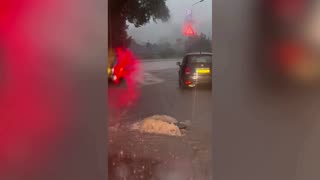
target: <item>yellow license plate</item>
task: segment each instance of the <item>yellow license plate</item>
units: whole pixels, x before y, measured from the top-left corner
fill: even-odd
[[[200,74],[206,74],[210,73],[210,69],[206,68],[202,69],[197,69],[196,72]]]

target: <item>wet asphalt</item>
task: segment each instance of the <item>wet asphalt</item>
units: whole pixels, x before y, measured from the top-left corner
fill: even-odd
[[[186,90],[179,89],[178,82],[178,70],[176,65],[175,67],[176,60],[155,60],[142,62],[144,80],[139,80],[134,83],[128,84],[125,82],[117,86],[110,84],[108,89],[109,107],[108,156],[108,169],[109,179],[200,179],[211,179],[211,140],[212,116],[211,111],[212,107],[211,88],[207,87],[202,87]],[[191,123],[187,128],[184,136],[180,137],[140,133],[129,130],[128,126],[144,118],[153,115],[168,115],[173,117],[180,121],[191,121]]]

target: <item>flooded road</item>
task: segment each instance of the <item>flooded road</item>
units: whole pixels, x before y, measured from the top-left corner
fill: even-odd
[[[109,179],[173,179],[177,180],[182,179],[211,179],[211,129],[212,125],[211,110],[211,90],[207,88],[198,88],[191,90],[181,91],[178,86],[178,71],[175,60],[142,61],[143,73],[144,77],[139,80],[132,86],[126,84],[118,86],[109,86],[108,95],[110,107],[109,112],[113,116],[109,119],[108,144],[109,158],[108,163]],[[129,126],[152,115],[167,115],[173,117],[179,122],[186,121],[190,122],[183,136],[178,137],[154,134],[148,134],[130,130]],[[119,103],[118,99],[123,99],[123,103]]]

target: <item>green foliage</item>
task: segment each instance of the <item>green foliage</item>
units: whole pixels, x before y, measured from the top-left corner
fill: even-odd
[[[165,3],[166,0],[128,0],[124,9],[124,13],[128,16],[126,16],[128,21],[129,22],[133,24],[137,27],[139,27],[150,21],[151,19],[155,22],[157,22],[157,18],[164,22],[168,20],[170,16],[169,14],[169,10],[167,7]]]
[[[108,19],[108,37],[109,47],[113,47],[122,46],[126,47],[130,44],[131,38],[128,36],[126,31],[128,27],[126,23],[128,22],[134,24],[137,28],[147,23],[151,20],[157,22],[157,20],[166,21],[168,20],[170,16],[168,7],[165,5],[166,0],[109,0]]]

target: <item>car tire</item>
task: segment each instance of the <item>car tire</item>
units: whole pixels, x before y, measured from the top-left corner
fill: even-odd
[[[181,90],[185,90],[186,88],[186,87],[182,82],[180,78],[179,79],[179,89]]]

